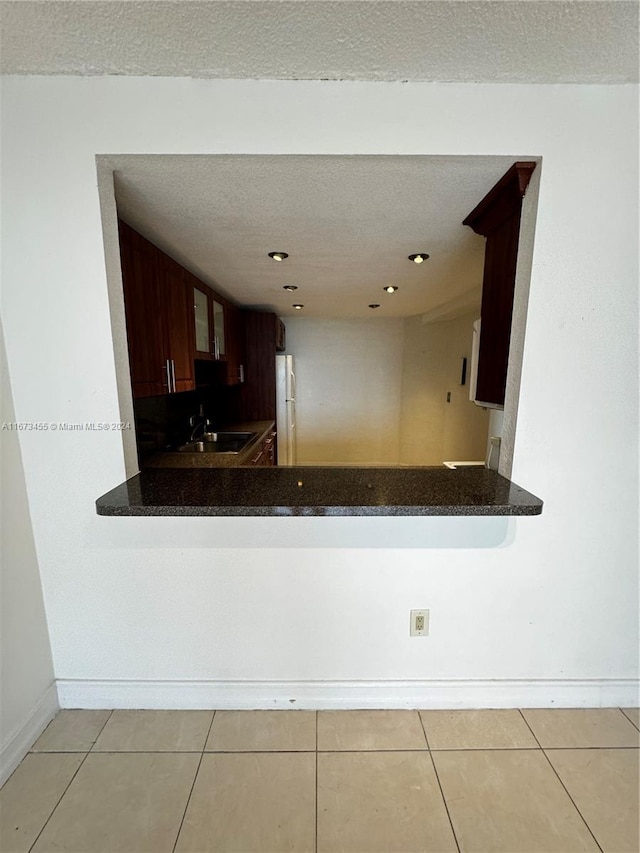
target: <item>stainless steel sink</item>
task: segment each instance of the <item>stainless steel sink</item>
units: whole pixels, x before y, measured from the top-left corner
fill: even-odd
[[[252,440],[258,434],[254,432],[243,432],[222,431],[205,433],[201,440],[188,442],[182,445],[177,448],[178,452],[193,453],[221,453],[236,454],[242,451]]]

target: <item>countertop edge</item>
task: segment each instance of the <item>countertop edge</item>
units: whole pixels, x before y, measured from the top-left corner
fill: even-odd
[[[143,471],[101,496],[96,502],[96,513],[101,516],[125,517],[323,517],[536,516],[542,514],[543,502],[538,497],[493,471],[476,468],[457,471],[439,468],[354,468],[264,468],[182,469]]]
[[[270,506],[252,507],[215,506],[205,507],[173,506],[133,507],[99,506],[96,501],[97,515],[104,517],[257,517],[283,518],[288,517],[443,517],[529,517],[541,515],[543,505],[494,507],[484,506],[381,506],[291,507]]]

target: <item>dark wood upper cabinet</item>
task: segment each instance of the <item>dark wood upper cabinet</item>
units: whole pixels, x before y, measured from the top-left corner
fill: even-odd
[[[184,274],[188,285],[191,297],[191,311],[189,322],[193,332],[193,357],[200,360],[213,360],[215,356],[214,352],[215,348],[214,343],[212,310],[211,303],[211,289],[185,269]]]
[[[178,264],[123,222],[119,222],[120,250],[132,389],[135,398],[192,390],[195,386],[191,324],[191,301],[182,269]]]
[[[161,314],[164,320],[165,340],[167,356],[172,362],[172,384],[174,392],[194,389],[193,331],[191,297],[183,268],[162,252],[158,251],[158,267],[160,286]]]
[[[226,374],[228,386],[243,384],[245,376],[245,352],[244,329],[244,314],[235,306],[228,302],[224,305],[226,352],[227,370]]]
[[[119,222],[122,274],[133,397],[138,398],[195,389],[195,360],[220,362],[213,373],[206,374],[218,384],[235,385],[243,383],[245,374],[243,313],[124,222]]]
[[[157,268],[157,257],[154,247],[124,223],[120,221],[120,240],[121,262],[128,345],[133,397],[153,396],[169,392],[167,369],[161,311],[160,283]]]
[[[536,163],[527,161],[515,163],[462,223],[486,238],[482,294],[481,323],[476,393],[476,400],[497,407],[504,406],[514,296],[522,201]]]
[[[285,326],[273,312],[243,311],[246,367],[245,374],[245,382],[241,389],[239,417],[244,420],[274,420],[276,415],[276,355],[279,341],[282,342],[281,326]]]
[[[217,373],[218,381],[229,386],[240,384],[244,381],[244,335],[241,311],[232,303],[225,299],[187,272],[190,278],[193,297],[193,318],[191,322],[194,330],[194,358],[200,360],[209,360],[219,362],[221,366]],[[205,349],[208,340],[209,350]]]

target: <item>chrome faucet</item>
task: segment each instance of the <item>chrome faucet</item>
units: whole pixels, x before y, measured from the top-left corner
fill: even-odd
[[[196,440],[196,435],[201,428],[204,435],[212,426],[212,422],[202,414],[199,414],[190,416],[190,425],[192,430],[189,441],[192,442]]]

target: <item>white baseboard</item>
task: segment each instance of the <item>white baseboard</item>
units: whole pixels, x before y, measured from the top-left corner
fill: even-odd
[[[421,708],[425,709],[551,707],[633,707],[638,705],[640,681],[629,679],[553,680],[476,680],[294,681],[195,681],[63,680],[57,682],[60,705],[64,708],[111,709],[392,709]]]
[[[37,739],[59,710],[58,694],[55,683],[52,683],[31,711],[24,723],[10,734],[0,748],[0,786],[4,783],[22,760]]]

